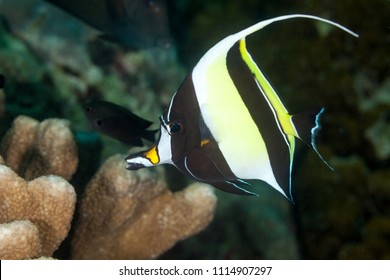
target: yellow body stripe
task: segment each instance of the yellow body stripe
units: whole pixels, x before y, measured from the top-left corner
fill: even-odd
[[[240,178],[253,178],[252,168],[261,172],[263,166],[268,164],[269,160],[265,144],[259,131],[231,78],[226,67],[226,53],[222,53],[218,57],[214,57],[207,67],[202,69],[204,81],[200,83],[206,84],[205,91],[207,91],[204,104],[200,104],[203,117],[224,156],[235,174],[240,174]]]
[[[199,106],[204,120],[233,173],[240,179],[259,179],[266,182],[283,194],[287,196],[277,181],[274,175],[266,146],[262,135],[253,119],[240,94],[235,87],[234,83],[229,75],[226,58],[229,51],[236,43],[240,42],[239,49],[241,57],[252,73],[262,94],[259,98],[265,98],[275,116],[275,120],[289,147],[290,159],[290,175],[295,147],[295,139],[298,135],[292,122],[292,118],[280,100],[278,96],[247,51],[245,44],[245,37],[257,31],[274,22],[295,18],[307,18],[317,20],[331,24],[355,36],[356,34],[336,23],[315,16],[298,14],[293,14],[262,21],[224,39],[208,51],[194,68],[192,76]]]
[[[277,94],[265,77],[257,65],[254,61],[249,53],[246,48],[246,43],[245,38],[240,40],[240,47],[239,45],[241,55],[243,59],[251,71],[255,76],[256,79],[264,91],[265,95],[269,102],[271,104],[275,111],[280,124],[285,134],[292,135],[296,137],[298,136],[292,124],[291,120],[291,116],[286,109],[279,98]]]

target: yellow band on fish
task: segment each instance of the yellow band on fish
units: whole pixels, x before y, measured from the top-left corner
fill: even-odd
[[[151,163],[155,165],[159,163],[160,160],[159,157],[157,150],[157,146],[156,145],[152,145],[154,146],[149,150],[145,152],[145,156]]]

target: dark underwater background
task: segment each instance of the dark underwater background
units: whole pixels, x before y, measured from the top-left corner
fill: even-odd
[[[16,116],[25,115],[41,120],[54,117],[69,119],[77,140],[80,160],[79,169],[71,182],[75,187],[84,185],[106,158],[116,153],[127,153],[130,148],[91,130],[82,110],[82,103],[92,98],[102,98],[126,107],[142,117],[157,123],[158,118],[185,76],[205,52],[221,39],[259,21],[284,14],[303,13],[312,14],[336,21],[359,34],[359,38],[307,19],[297,19],[276,23],[248,37],[247,42],[248,49],[291,113],[304,111],[319,106],[325,107],[321,131],[317,141],[318,149],[335,169],[330,170],[313,151],[299,142],[294,164],[292,181],[294,205],[266,184],[256,183],[257,197],[246,197],[223,193],[217,190],[218,202],[216,214],[210,225],[201,233],[179,243],[159,258],[164,259],[390,259],[390,2],[386,0],[293,1],[281,0],[211,0],[207,1],[185,0],[167,1],[167,15],[171,41],[169,47],[132,50],[96,37],[89,27],[53,6],[38,0],[0,0],[0,73],[5,76],[5,106],[0,106],[0,140]],[[166,167],[171,189],[176,191],[188,180],[172,167]],[[66,241],[57,254],[59,258],[66,258]],[[78,188],[78,194],[82,196],[83,190]]]

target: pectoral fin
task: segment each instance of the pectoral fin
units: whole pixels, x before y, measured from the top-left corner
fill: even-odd
[[[203,152],[201,148],[200,149],[196,149],[187,155],[184,159],[184,166],[186,171],[193,177],[197,180],[205,182],[210,182],[225,181],[234,178],[230,178],[224,175],[213,160],[211,159],[209,155]]]

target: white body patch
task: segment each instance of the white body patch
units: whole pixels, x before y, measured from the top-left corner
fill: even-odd
[[[165,127],[161,126],[160,129],[161,136],[160,137],[157,148],[159,155],[160,160],[159,164],[173,164],[172,159],[171,141],[171,137]]]
[[[286,196],[282,189],[277,183],[273,173],[267,151],[263,139],[246,107],[229,76],[226,66],[226,57],[229,50],[236,42],[274,22],[295,18],[308,18],[324,22],[337,27],[357,37],[358,35],[346,28],[334,22],[314,16],[301,14],[294,14],[274,18],[260,22],[226,38],[221,41],[208,51],[201,59],[194,69],[192,74],[195,90],[201,113],[207,126],[208,126],[227,162],[232,171],[238,178],[245,179],[259,179],[266,182]],[[286,111],[277,94],[272,106],[279,106],[274,113],[278,113]],[[286,139],[286,144],[295,145]],[[293,137],[289,135],[289,139],[294,142]],[[291,158],[290,171],[292,164],[292,154]],[[290,146],[290,153],[294,150]],[[282,132],[282,128],[278,127]]]
[[[244,103],[235,87],[226,67],[226,56],[227,52],[236,41],[231,35],[218,44],[206,54],[196,66],[193,71],[193,78],[195,90],[202,116],[205,122],[216,141],[230,168],[237,177],[243,179],[258,179],[266,182],[283,193],[274,176],[264,141],[257,127]],[[262,98],[260,94],[258,98]]]

